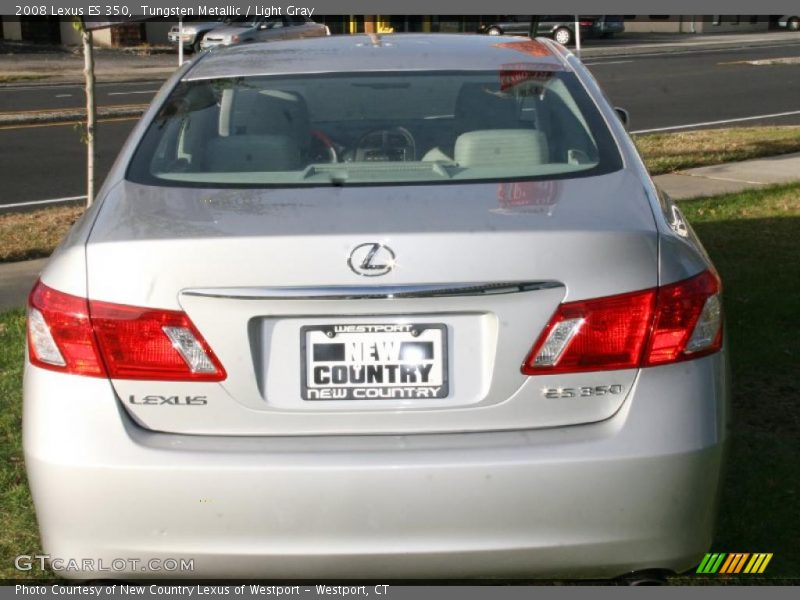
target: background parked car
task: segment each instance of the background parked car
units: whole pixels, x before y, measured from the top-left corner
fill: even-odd
[[[537,36],[549,36],[564,45],[570,44],[574,41],[575,27],[575,15],[544,15],[539,17],[536,33]],[[617,33],[625,30],[621,17],[608,17],[602,15],[590,17],[579,16],[579,25],[582,37],[596,36]],[[512,34],[521,35],[529,35],[531,23],[531,16],[523,16],[511,15],[485,26],[479,31],[492,35]]]
[[[786,28],[791,31],[800,31],[800,16],[796,15],[783,15],[778,22],[779,27]]]
[[[183,45],[185,50],[196,52],[201,50],[200,44],[206,34],[216,28],[224,25],[230,22],[230,20],[221,20],[217,21],[201,21],[184,23],[183,28]],[[172,27],[168,33],[168,39],[170,43],[177,45],[182,35],[178,25]]]
[[[216,46],[258,41],[273,41],[330,35],[330,30],[324,25],[316,23],[307,17],[297,16],[271,16],[269,17],[252,17],[248,19],[235,20],[223,27],[216,28],[204,37],[201,43],[201,48],[205,49]]]
[[[598,15],[594,20],[591,35],[604,38],[609,38],[616,34],[623,33],[625,29],[623,16],[618,15]]]

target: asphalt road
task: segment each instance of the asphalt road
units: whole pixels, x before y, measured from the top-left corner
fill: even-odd
[[[800,124],[800,64],[755,66],[743,61],[800,56],[800,39],[797,43],[745,49],[707,49],[602,58],[585,58],[586,62],[613,102],[630,111],[633,131],[669,128],[768,124]],[[73,124],[12,127],[0,129],[0,205],[78,196],[84,191],[85,149]],[[20,86],[0,89],[0,111],[28,110],[82,106],[83,99],[80,86]],[[98,134],[98,175],[101,182],[136,119],[100,123]],[[159,82],[141,82],[134,84],[100,84],[99,105],[147,103],[159,86]],[[761,117],[786,112],[795,114],[779,117]]]
[[[800,64],[751,65],[745,62],[777,58],[800,57],[800,43],[766,48],[732,49],[710,49],[687,52],[602,59],[586,59],[586,63],[614,103],[628,109],[631,115],[633,131],[688,125],[788,112],[798,113],[787,117],[746,121],[741,124],[800,124]],[[734,126],[740,123],[731,123],[724,126]]]
[[[43,126],[25,126],[0,131],[0,205],[14,204],[31,201],[79,196],[85,194],[86,184],[86,146],[80,142],[80,132],[74,124]],[[98,125],[97,138],[97,181],[102,182],[134,124],[135,118],[122,121],[103,122]]]
[[[75,84],[61,84],[59,85],[30,85],[6,86],[0,89],[0,113],[4,113],[75,108],[81,108],[85,106],[84,86]],[[97,106],[149,103],[162,84],[161,80],[148,82],[114,83],[96,83]]]

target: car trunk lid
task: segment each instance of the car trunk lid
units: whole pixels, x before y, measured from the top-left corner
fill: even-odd
[[[641,183],[622,172],[586,179],[489,184],[251,190],[160,189],[125,182],[113,190],[104,203],[87,248],[90,298],[110,302],[185,311],[224,365],[228,377],[220,383],[113,380],[114,389],[132,417],[149,429],[191,434],[256,435],[402,433],[493,430],[561,426],[604,420],[616,412],[634,383],[636,370],[535,376],[523,376],[519,367],[559,303],[657,286],[657,236]],[[378,277],[366,277],[353,268],[351,252],[362,244],[386,247],[395,254],[391,269]],[[331,377],[353,378],[354,354],[376,374],[363,398],[353,399],[350,379],[334,386]],[[551,392],[598,387],[615,391],[589,398]],[[407,386],[429,390],[413,397],[396,390],[405,365]],[[413,373],[401,353],[422,352]]]

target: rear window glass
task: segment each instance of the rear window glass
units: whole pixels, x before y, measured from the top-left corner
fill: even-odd
[[[235,78],[181,82],[160,109],[135,152],[127,176],[130,181],[152,185],[221,187],[254,187],[467,182],[506,179],[546,179],[593,176],[621,169],[621,159],[612,137],[595,105],[572,73],[555,70],[529,69],[523,65],[498,72],[421,72],[324,74]]]

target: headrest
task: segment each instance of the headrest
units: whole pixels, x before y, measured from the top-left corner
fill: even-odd
[[[461,166],[501,166],[509,164],[543,164],[549,162],[549,155],[547,139],[542,132],[528,129],[493,129],[487,130],[471,131],[460,135],[455,141],[454,160]]]
[[[223,94],[220,115],[220,127],[219,132],[221,136],[243,134],[266,134],[287,136],[293,138],[299,146],[310,144],[310,122],[306,101],[299,94],[278,90],[261,90],[237,89],[235,95],[227,102],[226,90]]]

